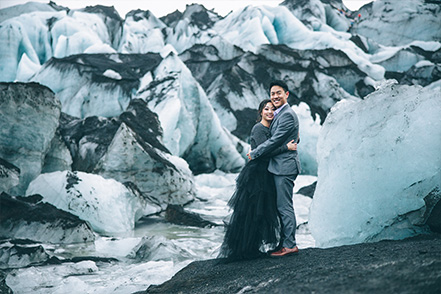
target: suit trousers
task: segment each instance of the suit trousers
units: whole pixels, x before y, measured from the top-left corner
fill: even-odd
[[[293,194],[294,182],[297,177],[297,173],[293,175],[274,175],[274,179],[276,188],[277,198],[277,206],[282,226],[281,231],[281,244],[283,247],[292,248],[296,246],[295,231],[296,233],[296,219],[293,204]]]

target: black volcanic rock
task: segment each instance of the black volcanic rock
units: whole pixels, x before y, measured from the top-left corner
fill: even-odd
[[[164,22],[167,26],[172,27],[174,27],[177,23],[182,17],[183,13],[178,10],[175,10],[175,11],[166,15],[167,16],[160,17],[160,20]]]
[[[425,222],[433,232],[441,233],[441,192],[439,188],[436,188],[430,192],[424,199],[425,203],[425,209],[424,216]]]
[[[129,93],[138,88],[139,82],[139,78],[143,77],[146,73],[154,69],[160,63],[162,59],[160,55],[156,53],[149,53],[145,54],[81,54],[68,56],[64,58],[51,58],[45,65],[45,67],[57,69],[61,72],[67,72],[73,69],[80,75],[86,75],[91,79],[92,83],[100,83],[104,84],[109,88],[114,88],[121,87],[125,92]],[[116,80],[103,75],[109,69],[119,74],[122,79]]]
[[[297,193],[308,197],[313,198],[313,194],[314,195],[317,183],[317,181],[316,181],[310,185],[303,187],[300,189],[299,189]]]
[[[172,279],[158,286],[152,285],[144,292],[137,293],[249,293],[385,293],[419,293],[432,294],[439,293],[441,289],[441,257],[439,249],[441,245],[441,235],[429,235],[398,241],[385,241],[337,247],[324,249],[312,248],[301,250],[298,254],[279,258],[271,258],[267,257],[254,260],[223,264],[221,260],[210,260],[193,262],[175,275]]]
[[[165,211],[165,218],[168,222],[180,225],[183,225],[199,227],[209,227],[218,226],[215,223],[205,220],[198,214],[191,212],[186,211],[182,206],[178,205],[168,205]]]
[[[61,210],[48,203],[41,202],[42,196],[22,197],[14,197],[2,192],[0,195],[0,235],[4,238],[15,238],[28,239],[41,242],[52,243],[74,243],[93,242],[95,238],[92,230],[87,223],[71,213]]]
[[[112,19],[114,19],[121,22],[123,20],[120,16],[116,9],[113,7],[115,6],[94,5],[96,6],[87,6],[83,9],[81,9],[85,12],[90,13],[101,14]]]
[[[186,10],[182,13],[177,10],[167,15],[160,18],[168,27],[173,28],[183,19],[187,19],[190,25],[194,25],[203,30],[210,28],[214,25],[216,21],[217,21],[223,18],[213,11],[207,10],[203,5],[197,4],[192,4],[190,5],[186,5]]]
[[[430,64],[422,66],[414,66],[410,68],[407,72],[405,72],[400,82],[402,84],[426,86],[433,82],[437,81],[441,79],[441,63],[439,64]]]

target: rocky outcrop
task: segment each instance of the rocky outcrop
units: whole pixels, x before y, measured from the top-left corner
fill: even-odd
[[[317,183],[317,181],[310,185],[303,187],[300,189],[299,189],[297,193],[308,197],[313,198],[313,194],[314,195]]]
[[[19,183],[16,187],[12,188],[9,192],[13,194],[23,195],[28,185],[42,170],[44,159],[50,148],[51,142],[59,123],[60,112],[61,104],[50,89],[36,83],[0,83],[0,125],[2,130],[0,133],[0,157],[19,168],[21,172]]]
[[[178,205],[168,205],[165,211],[165,218],[168,222],[181,225],[200,227],[209,227],[218,226],[215,223],[205,220],[198,214],[191,212],[186,211],[182,206]]]
[[[94,242],[95,237],[90,227],[85,221],[70,213],[59,209],[52,205],[41,201],[42,197],[38,195],[34,195],[30,197],[14,197],[2,192],[0,195],[0,205],[1,209],[0,220],[0,237],[12,239],[29,239],[38,242],[61,244]]]
[[[296,255],[279,258],[271,258],[267,257],[248,261],[223,264],[221,260],[210,260],[193,262],[175,275],[172,279],[160,285],[152,285],[146,291],[137,293],[237,293],[343,293],[438,293],[441,286],[441,261],[439,257],[439,248],[441,241],[441,235],[433,235],[398,241],[386,241],[323,249],[311,248],[302,250]]]

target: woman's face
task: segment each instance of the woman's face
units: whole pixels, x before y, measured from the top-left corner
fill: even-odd
[[[270,102],[266,104],[261,113],[262,119],[263,119],[267,121],[272,121],[274,117],[274,112],[275,108],[273,104]]]

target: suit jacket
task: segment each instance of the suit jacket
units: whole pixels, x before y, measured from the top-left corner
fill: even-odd
[[[282,109],[276,116],[273,121],[270,128],[271,134],[271,138],[260,145],[250,153],[252,159],[255,159],[263,155],[268,154],[279,147],[285,145],[292,140],[297,141],[299,134],[299,124],[298,117],[288,104],[282,108]],[[268,171],[276,175],[291,175],[300,173],[301,169],[297,151],[288,151],[272,157],[269,163]]]

